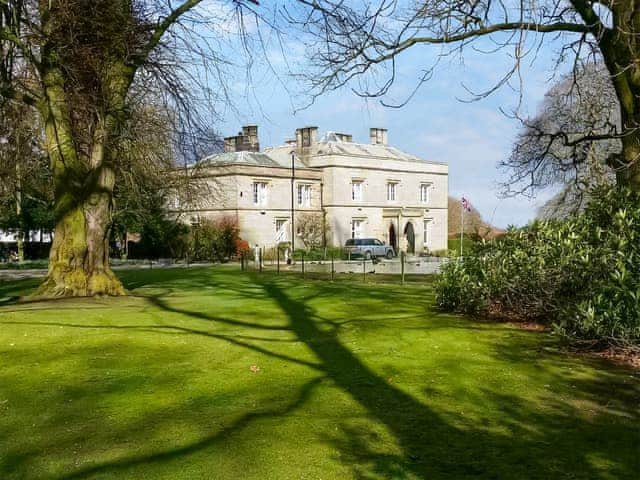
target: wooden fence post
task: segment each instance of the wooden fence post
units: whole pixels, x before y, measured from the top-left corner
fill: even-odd
[[[334,254],[332,250],[331,257],[331,281],[335,280],[334,279],[334,272],[335,274],[334,265]]]

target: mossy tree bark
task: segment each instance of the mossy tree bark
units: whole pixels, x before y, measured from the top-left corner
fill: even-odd
[[[92,131],[90,150],[84,151],[78,147],[71,121],[73,108],[65,91],[65,78],[61,69],[52,64],[43,77],[45,98],[41,107],[45,122],[45,138],[54,178],[56,223],[53,242],[50,252],[48,275],[36,295],[47,297],[70,296],[125,295],[123,286],[111,269],[109,263],[109,242],[115,178],[113,145],[123,122],[126,92],[133,76],[130,69],[115,64],[110,67],[105,84],[109,100],[105,114],[92,117],[96,120],[85,127]]]
[[[49,271],[46,279],[38,291],[38,295],[47,297],[68,296],[121,295],[125,293],[124,288],[109,266],[108,249],[110,206],[110,193],[97,193],[88,200],[66,212],[57,222],[49,259]]]
[[[622,144],[622,151],[620,155],[610,160],[610,165],[617,173],[617,184],[623,186],[627,186],[635,190],[640,190],[640,45],[635,36],[624,32],[637,32],[640,25],[640,12],[637,8],[630,13],[628,5],[624,2],[612,3],[614,21],[617,27],[615,30],[606,29],[601,32],[599,39],[599,45],[606,65],[609,72],[619,101],[622,130],[621,140]],[[585,21],[591,17],[582,15]]]
[[[113,198],[116,170],[122,168],[118,152],[127,147],[122,134],[128,119],[128,96],[137,71],[143,69],[154,78],[147,92],[166,93],[175,98],[181,98],[182,81],[169,80],[176,57],[174,50],[176,42],[161,42],[167,31],[205,0],[182,0],[178,2],[115,0],[39,0],[32,2],[4,2],[0,0],[0,100],[8,99],[37,107],[43,119],[46,147],[54,179],[56,223],[47,278],[36,295],[43,296],[71,296],[120,295],[126,292],[109,266],[109,237],[112,220]],[[195,28],[191,22],[183,24],[183,28]],[[185,45],[187,34],[176,43]],[[233,1],[239,7],[243,1]],[[202,58],[213,58],[203,53]]]

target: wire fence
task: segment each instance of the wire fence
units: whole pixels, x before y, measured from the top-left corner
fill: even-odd
[[[442,264],[450,260],[440,257],[418,257],[408,256],[403,253],[392,259],[380,258],[350,258],[341,252],[327,252],[321,257],[315,252],[297,251],[294,256],[285,256],[281,250],[257,248],[227,262],[192,262],[187,259],[147,259],[131,260],[111,259],[111,266],[116,270],[204,267],[217,265],[241,271],[282,275],[296,275],[302,279],[339,280],[404,283],[409,282],[429,282],[433,274],[437,274]],[[0,279],[14,279],[45,275],[48,261],[42,260],[37,262],[24,262],[20,264],[0,264]]]
[[[358,278],[365,282],[369,280],[373,281],[382,279],[400,282],[427,280],[429,276],[438,273],[443,262],[448,259],[439,257],[409,257],[403,251],[399,257],[392,259],[362,258],[343,258],[330,255],[325,259],[319,260],[312,256],[310,260],[303,252],[297,252],[295,259],[282,255],[276,248],[275,255],[265,255],[265,251],[261,247],[250,254],[246,253],[240,256],[240,270],[261,273],[297,275],[302,278],[334,280],[347,277],[351,279]]]

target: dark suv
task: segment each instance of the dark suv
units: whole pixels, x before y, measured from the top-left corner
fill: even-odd
[[[370,259],[378,257],[385,257],[389,259],[393,258],[395,254],[393,247],[389,245],[385,245],[382,241],[374,238],[361,238],[357,239],[348,239],[345,244],[345,250],[351,257],[362,256],[366,259]]]

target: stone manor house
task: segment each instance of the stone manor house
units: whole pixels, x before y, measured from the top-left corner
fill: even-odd
[[[177,200],[173,208],[185,221],[196,223],[205,218],[234,217],[238,223],[241,237],[253,246],[272,247],[282,242],[294,242],[294,249],[304,247],[296,229],[296,221],[303,215],[315,214],[321,229],[325,217],[327,245],[342,246],[348,238],[376,238],[412,255],[447,249],[448,165],[425,160],[388,145],[386,128],[370,128],[370,143],[356,143],[350,134],[328,132],[319,138],[317,127],[297,128],[295,138],[280,146],[260,149],[257,125],[244,126],[238,135],[224,139],[224,152],[204,158],[198,165],[198,177],[210,185],[206,194],[199,194],[191,203]]]

